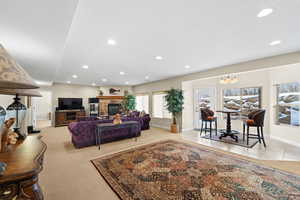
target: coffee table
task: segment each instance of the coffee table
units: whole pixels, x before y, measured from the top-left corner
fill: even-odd
[[[100,150],[101,138],[101,134],[105,131],[119,129],[130,128],[131,130],[135,130],[139,128],[139,123],[136,121],[125,121],[120,124],[106,123],[97,124],[96,127],[96,136],[95,134],[96,141],[96,145],[98,145],[98,149]],[[138,134],[136,131],[135,140],[136,142],[137,140]]]

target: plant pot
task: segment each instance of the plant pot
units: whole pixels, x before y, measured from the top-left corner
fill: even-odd
[[[177,124],[171,124],[171,133],[178,133],[178,131]]]

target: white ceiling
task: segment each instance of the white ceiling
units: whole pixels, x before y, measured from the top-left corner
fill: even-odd
[[[248,0],[244,1],[238,0],[162,0],[109,0],[105,1],[93,0],[53,0],[43,1],[29,0],[25,1],[15,0],[5,0],[1,2],[0,23],[0,41],[30,74],[36,79],[45,81],[64,82],[70,81],[77,84],[118,85],[123,85],[128,81],[130,85],[134,85],[199,71],[225,65],[300,50],[300,0]],[[264,18],[255,17],[260,10],[271,7],[275,12]],[[107,43],[107,39],[114,39],[118,44],[110,47]],[[281,40],[282,44],[275,46],[269,46],[270,41]],[[163,56],[164,60],[154,60],[157,55]],[[90,69],[82,69],[82,65],[88,65]],[[124,71],[127,75],[121,76],[119,71]],[[108,82],[102,83],[101,78],[106,78]],[[190,65],[191,69],[185,69],[184,65]],[[77,79],[72,78],[73,74],[79,75]],[[145,76],[150,76],[149,80],[145,80]]]

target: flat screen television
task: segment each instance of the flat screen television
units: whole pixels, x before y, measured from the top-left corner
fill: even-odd
[[[83,108],[82,103],[82,98],[58,98],[58,109],[61,110],[68,110],[77,109],[81,109]]]

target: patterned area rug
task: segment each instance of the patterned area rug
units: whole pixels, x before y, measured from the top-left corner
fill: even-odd
[[[234,200],[258,200],[262,199],[266,200],[275,199],[285,200],[292,199],[300,199],[300,176],[289,174],[275,169],[263,167],[251,162],[236,158],[227,154],[220,153],[201,148],[198,144],[193,145],[172,140],[162,141],[163,142],[154,143],[92,160],[93,164],[115,192],[123,200],[207,200],[212,199],[223,200],[227,199]]]

